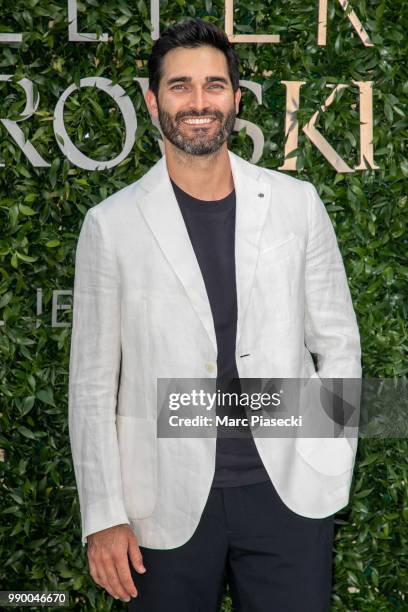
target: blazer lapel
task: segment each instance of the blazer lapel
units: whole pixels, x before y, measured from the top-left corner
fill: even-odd
[[[262,179],[262,168],[256,166],[247,162],[229,150],[231,166],[236,193],[236,221],[235,244],[235,258],[238,311],[237,334],[236,346],[238,347],[254,280],[259,251],[259,242],[266,219],[271,197],[271,185]]]
[[[139,184],[147,193],[138,200],[139,207],[145,219],[156,238],[164,254],[183,285],[190,300],[207,333],[216,352],[217,344],[211,308],[202,275],[177,201],[170,181],[164,155],[140,180]],[[270,199],[270,185],[258,178],[262,169],[251,164],[228,150],[236,194],[236,215],[235,248],[238,314],[237,331],[237,347],[239,341],[253,283],[258,255],[258,246]]]
[[[140,184],[148,193],[139,200],[138,204],[145,219],[156,238],[163,252],[185,289],[187,295],[190,300],[208,335],[216,352],[217,345],[212,314],[203,278],[188,233],[187,229],[170,181],[164,155],[141,180]]]

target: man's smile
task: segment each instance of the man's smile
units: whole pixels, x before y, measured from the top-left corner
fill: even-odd
[[[198,117],[194,118],[186,118],[181,120],[182,122],[187,124],[190,125],[208,125],[214,122],[217,119],[210,117]]]

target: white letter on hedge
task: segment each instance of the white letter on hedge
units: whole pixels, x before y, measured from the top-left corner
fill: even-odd
[[[119,107],[123,117],[125,124],[126,137],[124,147],[121,153],[112,160],[104,162],[93,160],[82,153],[72,142],[65,128],[63,115],[65,102],[70,95],[79,88],[74,84],[67,88],[59,99],[55,109],[54,118],[54,132],[57,138],[57,143],[61,150],[72,163],[77,166],[87,170],[102,170],[114,167],[126,158],[134,145],[137,123],[137,119],[134,107],[130,99],[121,86],[112,84],[112,81],[103,77],[88,77],[80,80],[80,88],[85,87],[95,87],[106,93],[113,98]]]
[[[160,35],[160,23],[159,25],[160,17],[160,0],[150,0],[150,4],[151,22],[153,29],[151,33],[152,40],[154,41],[158,39]]]
[[[108,34],[104,33],[99,37],[94,33],[78,33],[77,28],[77,0],[68,0],[68,17],[69,27],[68,25],[69,33],[69,41],[74,42],[108,42]]]
[[[239,131],[243,128],[246,128],[246,132],[253,142],[253,152],[250,162],[256,164],[262,156],[264,145],[264,138],[262,130],[255,124],[249,121],[237,117],[235,121],[234,131]],[[240,87],[244,87],[252,91],[255,95],[259,104],[262,104],[262,88],[261,84],[247,80],[240,80],[239,83]]]
[[[22,34],[20,33],[0,33],[0,43],[21,43],[22,41]]]
[[[320,108],[320,110],[316,111],[307,124],[303,127],[303,131],[311,141],[320,151],[337,171],[339,173],[350,173],[354,171],[340,156],[317,129],[315,125],[320,112],[325,112],[332,103],[333,102],[337,92],[347,87],[347,84],[337,84],[334,88],[332,92]],[[332,87],[330,84],[328,87]]]
[[[370,47],[374,46],[356,14],[354,10],[349,5],[348,0],[339,0],[340,4],[361,40],[366,47]],[[319,0],[318,23],[318,45],[325,46],[326,44],[327,18],[327,0]]]
[[[21,119],[12,121],[13,120],[3,119],[0,120],[21,150],[26,156],[33,166],[38,167],[48,167],[51,165],[46,162],[38,152],[28,140],[26,140],[23,132],[17,124],[18,121],[24,121],[34,114],[38,107],[39,101],[39,96],[34,100],[33,82],[26,78],[23,78],[17,82],[24,89],[26,96],[26,105],[21,115]],[[0,82],[6,82],[12,80],[12,75],[0,75]],[[5,166],[1,162],[0,166]]]
[[[233,0],[225,0],[225,33],[227,34],[228,38],[231,43],[269,43],[275,44],[280,42],[280,35],[275,35],[260,34],[250,35],[245,34],[241,35],[236,35],[233,33],[234,25],[234,11]]]
[[[351,81],[359,87],[360,95],[360,160],[358,165],[353,169],[358,170],[364,170],[370,168],[374,170],[379,169],[379,166],[375,164],[374,158],[373,137],[373,81],[361,82],[355,81]]]
[[[333,90],[319,110],[315,112],[307,124],[302,129],[309,139],[319,150],[335,169],[339,173],[350,173],[354,171],[341,157],[317,129],[315,125],[320,112],[325,112],[332,103],[338,91],[347,87],[347,84],[338,84]],[[300,88],[303,82],[293,82],[297,85],[292,86],[291,82],[281,81],[287,88],[286,131],[287,139],[285,149],[285,157],[298,147],[297,136],[298,124],[297,115],[297,111],[299,107],[299,96]],[[288,158],[283,165],[277,169],[284,170],[296,170],[296,156]]]

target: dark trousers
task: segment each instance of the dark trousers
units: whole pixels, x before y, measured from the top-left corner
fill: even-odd
[[[141,547],[146,574],[137,574],[129,560],[133,579],[139,594],[129,602],[129,612],[216,612],[220,609],[225,583],[229,583],[234,612],[328,612],[330,608],[334,515],[321,519],[313,519],[300,516],[289,509],[280,499],[271,481],[264,482],[236,487],[212,488],[198,526],[191,538],[182,546],[167,550],[158,550]]]

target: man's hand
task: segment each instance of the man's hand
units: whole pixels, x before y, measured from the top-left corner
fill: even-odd
[[[87,552],[91,576],[96,583],[106,589],[112,597],[126,601],[137,596],[137,590],[131,576],[127,554],[128,554],[137,572],[142,573],[146,572],[136,536],[128,524],[121,524],[97,532],[87,537]]]

